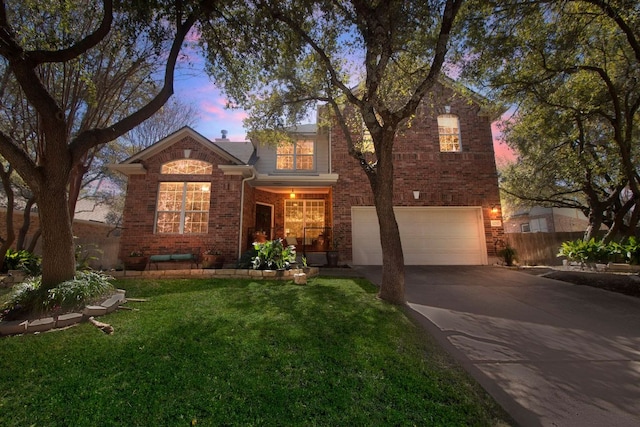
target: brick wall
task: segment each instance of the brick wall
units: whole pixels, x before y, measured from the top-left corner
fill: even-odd
[[[411,124],[398,135],[394,147],[394,206],[482,206],[488,256],[495,256],[496,248],[495,242],[504,239],[503,227],[491,227],[491,220],[501,219],[500,214],[491,213],[492,206],[500,207],[490,119],[480,114],[478,106],[444,86],[438,86],[434,93],[424,100]],[[373,196],[366,175],[356,160],[348,155],[345,138],[339,126],[333,126],[331,139],[333,169],[340,177],[333,192],[334,225],[340,232],[343,239],[342,259],[351,259],[351,206],[373,206]],[[440,153],[437,116],[444,113],[443,105],[450,105],[452,114],[459,116],[460,122],[462,152]],[[412,190],[420,190],[420,200],[414,200]]]
[[[212,247],[220,251],[228,259],[236,259],[238,255],[240,199],[242,176],[224,176],[217,166],[230,163],[189,137],[185,138],[143,162],[147,171],[146,175],[133,175],[129,177],[127,193],[123,215],[123,230],[120,248],[121,257],[135,250],[140,250],[147,254],[158,254],[198,248],[203,251]],[[207,234],[154,234],[154,226],[158,187],[160,181],[206,181],[211,183],[211,197],[208,230]],[[213,166],[212,175],[160,175],[160,169],[163,163],[184,158],[184,149],[191,149],[190,158],[210,162]]]

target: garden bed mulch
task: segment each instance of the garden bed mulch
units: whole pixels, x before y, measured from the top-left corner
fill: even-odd
[[[544,274],[544,277],[571,283],[578,285],[590,286],[635,297],[640,298],[640,276],[633,274],[620,274],[592,272],[552,270]]]

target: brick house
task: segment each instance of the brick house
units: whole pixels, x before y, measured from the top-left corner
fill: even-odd
[[[356,160],[348,155],[344,135],[337,126],[302,125],[291,131],[295,142],[277,148],[244,141],[235,142],[222,138],[211,141],[189,128],[184,128],[112,168],[128,175],[128,188],[124,211],[120,255],[139,249],[149,254],[164,253],[182,248],[216,248],[230,260],[236,260],[256,238],[285,238],[302,252],[323,252],[337,245],[342,262],[364,265],[380,264],[382,259],[377,220],[368,180]],[[448,264],[488,264],[496,254],[496,243],[504,238],[490,122],[497,117],[477,95],[455,89],[454,85],[444,81],[423,102],[411,124],[397,138],[395,146],[395,205],[407,265]]]
[[[518,211],[504,220],[504,227],[505,233],[531,233],[546,232],[550,233],[569,232],[584,232],[587,228],[589,224],[589,220],[581,210],[573,208],[565,208],[534,206],[531,208]]]

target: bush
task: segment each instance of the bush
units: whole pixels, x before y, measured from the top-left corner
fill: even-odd
[[[6,252],[2,271],[6,272],[10,270],[22,270],[31,276],[39,275],[41,271],[41,258],[38,256],[28,251],[24,250],[17,251],[10,249]]]
[[[590,263],[606,263],[610,261],[615,261],[622,257],[626,263],[636,264],[640,264],[640,241],[632,236],[624,243],[611,242],[607,243],[593,239],[586,242],[582,240],[570,241],[563,242],[557,255],[559,257],[564,256],[570,261],[575,261],[583,264]]]
[[[284,246],[281,239],[276,239],[271,241],[267,241],[262,243],[254,243],[254,248],[257,253],[253,259],[252,258],[253,269],[289,269],[296,259],[296,251],[294,245]]]
[[[252,248],[242,254],[236,265],[236,269],[249,269],[253,268],[253,260],[257,255],[258,253],[256,249],[252,247]]]
[[[569,241],[563,242],[557,255],[566,257],[569,261],[576,261],[582,264],[589,263],[604,263],[608,262],[612,255],[613,248],[601,241],[597,241],[593,238],[588,241],[581,240]]]
[[[626,262],[633,264],[640,264],[640,241],[634,237],[632,235],[625,244],[621,246],[621,251],[625,258]]]
[[[507,246],[503,249],[498,252],[498,256],[502,259],[507,266],[512,266],[514,262],[517,258],[516,257],[517,255],[516,250],[509,245],[507,243]]]
[[[89,303],[113,290],[111,282],[111,277],[99,272],[89,271],[77,271],[74,279],[64,282],[49,290],[46,293],[40,290],[41,276],[30,278],[16,287],[13,294],[0,313],[0,318],[7,320],[15,319],[33,314],[37,315],[49,312],[58,312],[63,313],[81,307]]]

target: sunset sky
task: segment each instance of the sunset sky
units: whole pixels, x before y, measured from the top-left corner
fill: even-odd
[[[243,110],[231,110],[226,108],[227,100],[210,80],[204,70],[204,60],[198,55],[190,55],[188,68],[183,62],[183,67],[176,72],[175,91],[175,96],[183,102],[193,104],[200,113],[199,121],[194,127],[197,132],[210,139],[220,138],[223,129],[228,131],[228,138],[232,140],[245,140],[246,134],[242,121],[246,114]],[[500,141],[500,134],[497,128],[497,122],[492,127],[494,139],[494,149],[498,166],[506,162],[513,161],[515,157],[508,147]]]

